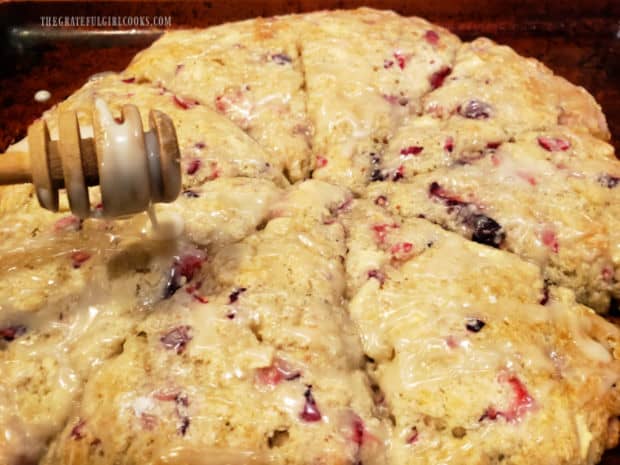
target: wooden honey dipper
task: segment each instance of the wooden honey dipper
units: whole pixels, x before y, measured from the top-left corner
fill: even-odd
[[[151,204],[158,202],[172,202],[178,197],[181,187],[180,157],[176,133],[172,120],[165,114],[157,110],[151,110],[149,114],[150,131],[144,133],[139,111],[134,105],[122,106],[122,123],[115,121],[103,100],[96,100],[93,112],[93,138],[81,138],[76,112],[72,111],[60,112],[58,122],[58,141],[51,140],[47,124],[39,119],[28,128],[29,153],[19,152],[10,152],[0,155],[0,185],[33,182],[40,206],[53,211],[58,211],[58,189],[66,189],[71,210],[77,216],[84,218],[91,216],[92,211],[87,187],[100,185],[104,217],[122,217],[147,210]]]

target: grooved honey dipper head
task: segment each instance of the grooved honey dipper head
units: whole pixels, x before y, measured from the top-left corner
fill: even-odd
[[[93,111],[93,138],[81,138],[76,112],[62,112],[59,117],[59,141],[51,141],[46,123],[40,120],[31,125],[28,132],[32,177],[40,204],[53,212],[58,210],[58,189],[65,187],[72,212],[79,217],[86,218],[92,214],[88,190],[89,186],[100,185],[103,215],[109,217],[121,217],[145,211],[151,203],[175,201],[181,189],[181,178],[178,143],[173,123],[167,115],[157,110],[151,110],[149,116],[149,131],[144,132],[139,111],[134,105],[123,105],[121,123],[116,121],[103,100],[97,99]]]

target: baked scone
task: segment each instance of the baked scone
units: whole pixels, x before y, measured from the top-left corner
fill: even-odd
[[[270,179],[283,186],[286,182],[276,159],[229,120],[206,106],[189,104],[183,101],[181,97],[169,91],[145,84],[139,85],[135,83],[135,78],[128,78],[114,73],[92,80],[65,101],[44,114],[53,139],[57,130],[57,120],[59,112],[72,110],[77,112],[82,132],[92,136],[92,111],[94,99],[99,98],[105,101],[115,116],[120,118],[120,112],[123,105],[132,104],[137,106],[142,116],[144,131],[149,128],[149,111],[154,108],[169,115],[175,126],[182,158],[183,183],[186,188],[220,177],[249,177]]]
[[[585,89],[573,85],[561,77],[555,75],[539,61],[522,57],[509,47],[498,45],[486,38],[479,38],[469,43],[463,44],[457,53],[452,72],[445,80],[442,86],[425,96],[423,100],[424,112],[443,119],[458,117],[496,123],[511,135],[528,130],[545,130],[558,124],[586,130],[596,137],[606,140],[610,137],[605,118],[599,106],[594,99]]]
[[[341,303],[344,286],[344,231],[340,223],[323,224],[322,216],[330,215],[325,205],[323,215],[316,215],[316,198],[310,197],[311,212],[297,202],[271,219],[262,230],[208,257],[181,289],[155,307],[145,320],[127,337],[121,354],[108,362],[87,383],[82,404],[41,463],[195,463],[206,453],[210,463],[321,463],[330,464],[366,462],[381,463],[381,424],[371,413],[373,406],[369,386],[361,368],[363,359],[358,337]],[[344,191],[310,180],[305,192],[334,194],[333,203],[344,202]],[[377,438],[373,442],[363,443],[362,436]]]
[[[604,163],[616,161],[613,146],[583,131],[561,126],[552,126],[544,131],[528,131],[511,135],[501,126],[495,123],[457,117],[444,120],[440,120],[428,114],[409,120],[400,127],[375,167],[375,180],[407,180],[419,174],[431,172],[437,168],[472,162],[485,156],[490,156],[504,143],[524,140],[524,135],[532,133],[534,146],[525,148],[529,153],[534,149],[544,152],[548,157],[561,158],[566,164],[573,160],[579,165],[582,160],[592,160],[597,159]]]
[[[617,383],[620,372],[620,331],[588,309],[575,303],[571,291],[545,287],[538,268],[508,253],[470,242],[418,218],[402,220],[369,201],[355,201],[346,219],[348,230],[347,276],[351,298],[348,311],[360,330],[365,352],[370,359],[369,372],[381,391],[384,416],[390,419],[390,435],[387,444],[388,464],[432,463],[529,464],[595,463],[609,444],[616,444],[620,395]]]
[[[549,282],[571,288],[576,292],[578,300],[602,312],[608,310],[611,297],[619,297],[617,212],[620,200],[612,180],[620,176],[620,163],[613,158],[613,151],[609,145],[592,137],[556,127],[549,131],[523,133],[510,141],[493,145],[473,154],[465,152],[440,155],[441,150],[433,150],[446,135],[431,131],[430,136],[435,136],[434,144],[427,140],[431,153],[405,157],[401,162],[403,177],[396,180],[376,183],[369,187],[367,193],[369,198],[385,198],[386,208],[408,217],[424,217],[477,242],[511,251],[540,266]],[[423,171],[425,163],[439,165],[436,169],[416,175],[417,170]],[[420,163],[413,159],[408,166],[409,159],[422,158]]]
[[[308,115],[313,124],[314,177],[346,186],[359,192],[371,178],[373,165],[379,158],[389,140],[403,121],[420,110],[420,97],[439,85],[450,72],[453,58],[461,41],[446,30],[419,18],[403,18],[391,12],[361,9],[356,11],[322,12],[305,16],[303,21],[301,50],[308,96]]]
[[[101,97],[118,117],[123,104],[137,104],[146,128],[151,107],[167,113],[174,121],[182,154],[183,190],[176,202],[154,206],[160,218],[184,227],[176,239],[155,234],[144,213],[125,220],[80,219],[70,215],[66,195],[61,193],[59,214],[39,209],[32,186],[0,187],[0,465],[261,464],[304,465],[506,464],[595,465],[606,448],[616,447],[620,433],[620,331],[580,302],[603,314],[620,295],[620,167],[611,148],[605,119],[593,97],[536,62],[483,38],[465,44],[447,31],[424,20],[364,8],[245,21],[201,30],[172,31],[136,56],[126,71],[97,77],[44,115],[54,137],[59,110],[77,110],[83,135],[90,136],[92,101]],[[99,189],[89,189],[95,217],[99,216]],[[10,150],[27,150],[26,139]]]
[[[286,17],[247,21],[219,26],[200,31],[176,31],[166,34],[147,49],[138,54],[125,71],[126,76],[139,82],[147,81],[174,92],[185,106],[205,105],[226,116],[247,133],[271,154],[273,167],[284,172],[293,182],[308,177],[310,149],[308,138],[311,130],[306,117],[306,102],[302,64],[299,54],[297,24]]]

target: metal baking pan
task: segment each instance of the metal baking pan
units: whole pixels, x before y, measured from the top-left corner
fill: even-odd
[[[292,2],[285,0],[243,0],[235,2],[211,1],[198,3],[186,2],[16,2],[0,3],[0,57],[4,66],[0,67],[0,152],[4,151],[8,145],[24,136],[28,125],[48,107],[65,98],[82,85],[90,75],[107,70],[117,71],[123,69],[133,56],[168,28],[199,27],[253,17],[309,11],[328,8],[351,8],[363,5],[391,9],[405,15],[419,15],[444,26],[466,40],[482,35],[511,46],[520,54],[537,58],[559,74],[589,90],[602,106],[607,117],[616,151],[620,154],[620,2],[612,0],[578,0],[570,2],[559,0],[445,0],[431,3],[420,0],[338,0],[299,0]],[[76,16],[137,16],[170,19],[163,26],[71,27],[49,27],[42,18]],[[40,89],[51,91],[51,99],[43,103],[34,102],[33,96]]]

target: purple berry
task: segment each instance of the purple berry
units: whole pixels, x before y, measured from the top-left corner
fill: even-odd
[[[542,305],[546,305],[548,303],[550,295],[549,292],[549,281],[545,280],[542,293],[542,296],[539,302],[541,306]]]
[[[492,113],[492,109],[490,105],[484,102],[477,100],[470,100],[463,106],[459,106],[457,110],[460,115],[466,118],[471,119],[486,119],[490,117]]]
[[[7,342],[11,342],[22,335],[26,333],[26,327],[22,325],[12,325],[4,328],[0,328],[0,339]]]
[[[185,436],[190,424],[190,419],[188,416],[184,416],[181,418],[181,422],[178,428],[178,432],[181,436]]]
[[[505,233],[500,224],[493,219],[483,214],[472,214],[466,219],[466,223],[473,229],[472,236],[472,241],[482,244],[497,248],[501,245],[505,238]]]
[[[188,190],[183,191],[183,195],[187,198],[198,198],[200,195],[195,191],[190,189],[186,189]]]
[[[466,328],[468,331],[476,333],[480,331],[486,324],[485,322],[479,319],[473,318],[471,318],[466,321]]]
[[[371,172],[370,180],[373,182],[381,181],[385,181],[386,177],[380,169],[376,169]]]
[[[85,436],[84,429],[86,422],[85,420],[81,419],[79,419],[77,424],[73,427],[70,433],[71,438],[75,440],[80,440]]]
[[[238,299],[241,293],[245,292],[248,289],[244,287],[242,287],[235,289],[229,296],[229,304],[235,303]]]
[[[192,336],[189,333],[192,327],[188,325],[183,325],[172,329],[161,337],[160,340],[166,349],[171,350],[176,350],[176,353],[179,354],[183,353],[187,345],[192,340]]]
[[[601,185],[610,189],[615,188],[620,182],[620,177],[613,176],[609,174],[604,174],[599,176],[598,181]]]
[[[292,60],[290,56],[284,53],[279,53],[271,55],[272,62],[273,61],[279,65],[284,65],[289,64],[293,61]]]

